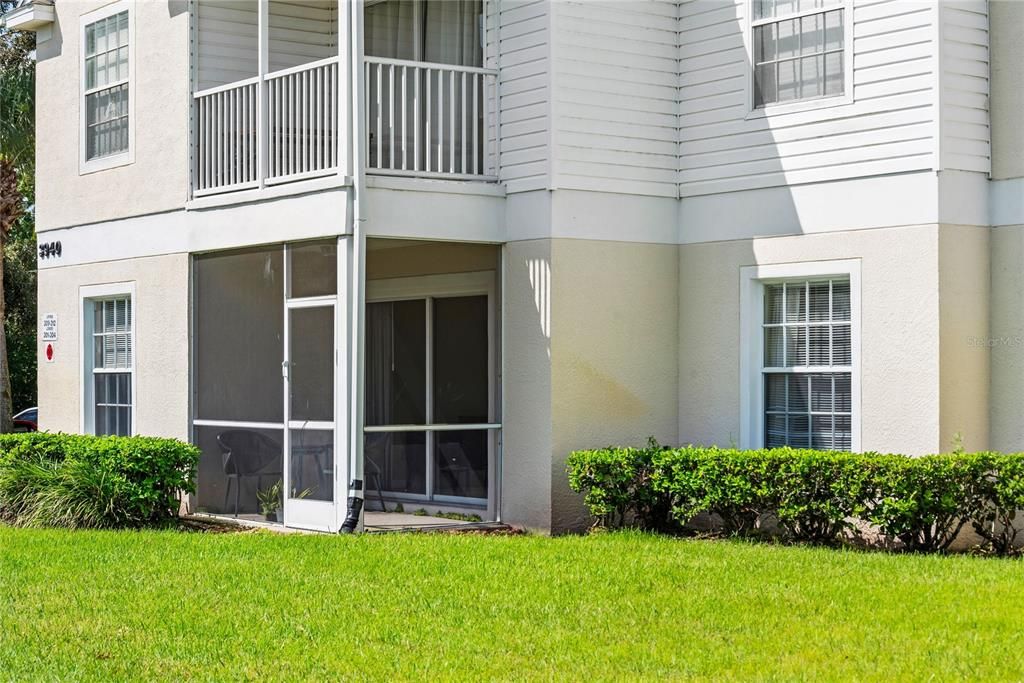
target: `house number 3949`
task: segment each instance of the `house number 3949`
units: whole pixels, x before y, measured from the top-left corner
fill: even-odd
[[[60,257],[62,253],[62,246],[60,241],[56,241],[38,244],[39,256],[40,259],[46,259]]]

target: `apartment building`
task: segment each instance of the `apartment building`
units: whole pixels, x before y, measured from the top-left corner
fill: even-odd
[[[335,531],[346,516],[349,481],[359,480],[367,509],[446,510],[557,533],[583,524],[584,510],[563,473],[571,449],[646,441],[805,446],[918,454],[948,449],[956,437],[969,449],[1024,450],[1024,53],[1024,3],[1007,0],[154,0],[33,0],[7,14],[8,26],[37,32],[39,315],[40,427],[52,431],[160,435],[192,440],[204,451],[190,510],[243,517],[259,514],[259,495],[280,481],[284,525]]]

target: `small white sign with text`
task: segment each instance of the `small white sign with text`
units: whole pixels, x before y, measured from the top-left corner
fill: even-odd
[[[41,341],[46,342],[56,342],[58,339],[58,322],[56,314],[48,313],[43,316],[42,323],[40,329]]]

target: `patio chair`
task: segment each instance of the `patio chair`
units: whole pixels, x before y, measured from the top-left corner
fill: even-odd
[[[261,433],[248,430],[235,429],[221,432],[217,436],[217,442],[222,454],[222,464],[224,473],[227,478],[227,486],[225,491],[224,510],[228,508],[228,502],[232,480],[235,484],[234,507],[234,516],[238,517],[239,507],[239,492],[243,480],[247,478],[257,478],[257,490],[261,490],[263,477],[282,477],[283,452],[281,446],[269,437]]]
[[[472,497],[486,497],[487,485],[485,480],[476,469],[459,442],[439,442],[438,447],[441,456],[439,466],[440,474],[448,479],[452,487],[452,495]],[[470,496],[470,491],[485,492],[483,496],[477,495]]]
[[[364,475],[367,491],[375,490],[383,512],[388,512],[383,496],[381,482],[382,470],[378,462],[383,461],[391,442],[391,435],[387,433],[369,435],[365,442],[364,456]]]

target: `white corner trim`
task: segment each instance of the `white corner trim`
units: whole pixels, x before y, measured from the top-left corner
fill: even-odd
[[[83,434],[94,434],[95,430],[89,418],[89,411],[92,407],[92,395],[93,391],[92,376],[93,355],[91,346],[93,337],[91,307],[94,301],[108,298],[129,296],[132,304],[131,339],[132,350],[130,371],[131,375],[131,434],[136,436],[138,423],[136,410],[137,392],[137,314],[136,287],[134,281],[90,285],[79,286],[79,345],[80,355],[78,379],[79,379],[80,423],[79,432]]]
[[[932,58],[933,66],[933,137],[933,170],[937,172],[944,170],[943,147],[943,114],[944,110],[943,101],[943,79],[942,75],[943,63],[942,55],[943,47],[942,4],[943,0],[932,0],[932,44],[933,54]]]
[[[822,277],[848,277],[850,281],[851,305],[851,451],[858,452],[861,448],[861,329],[862,325],[861,304],[861,259],[851,259],[744,266],[740,270],[740,448],[759,448],[763,446],[763,377],[762,373],[763,353],[762,327],[763,319],[763,286],[765,282]]]

